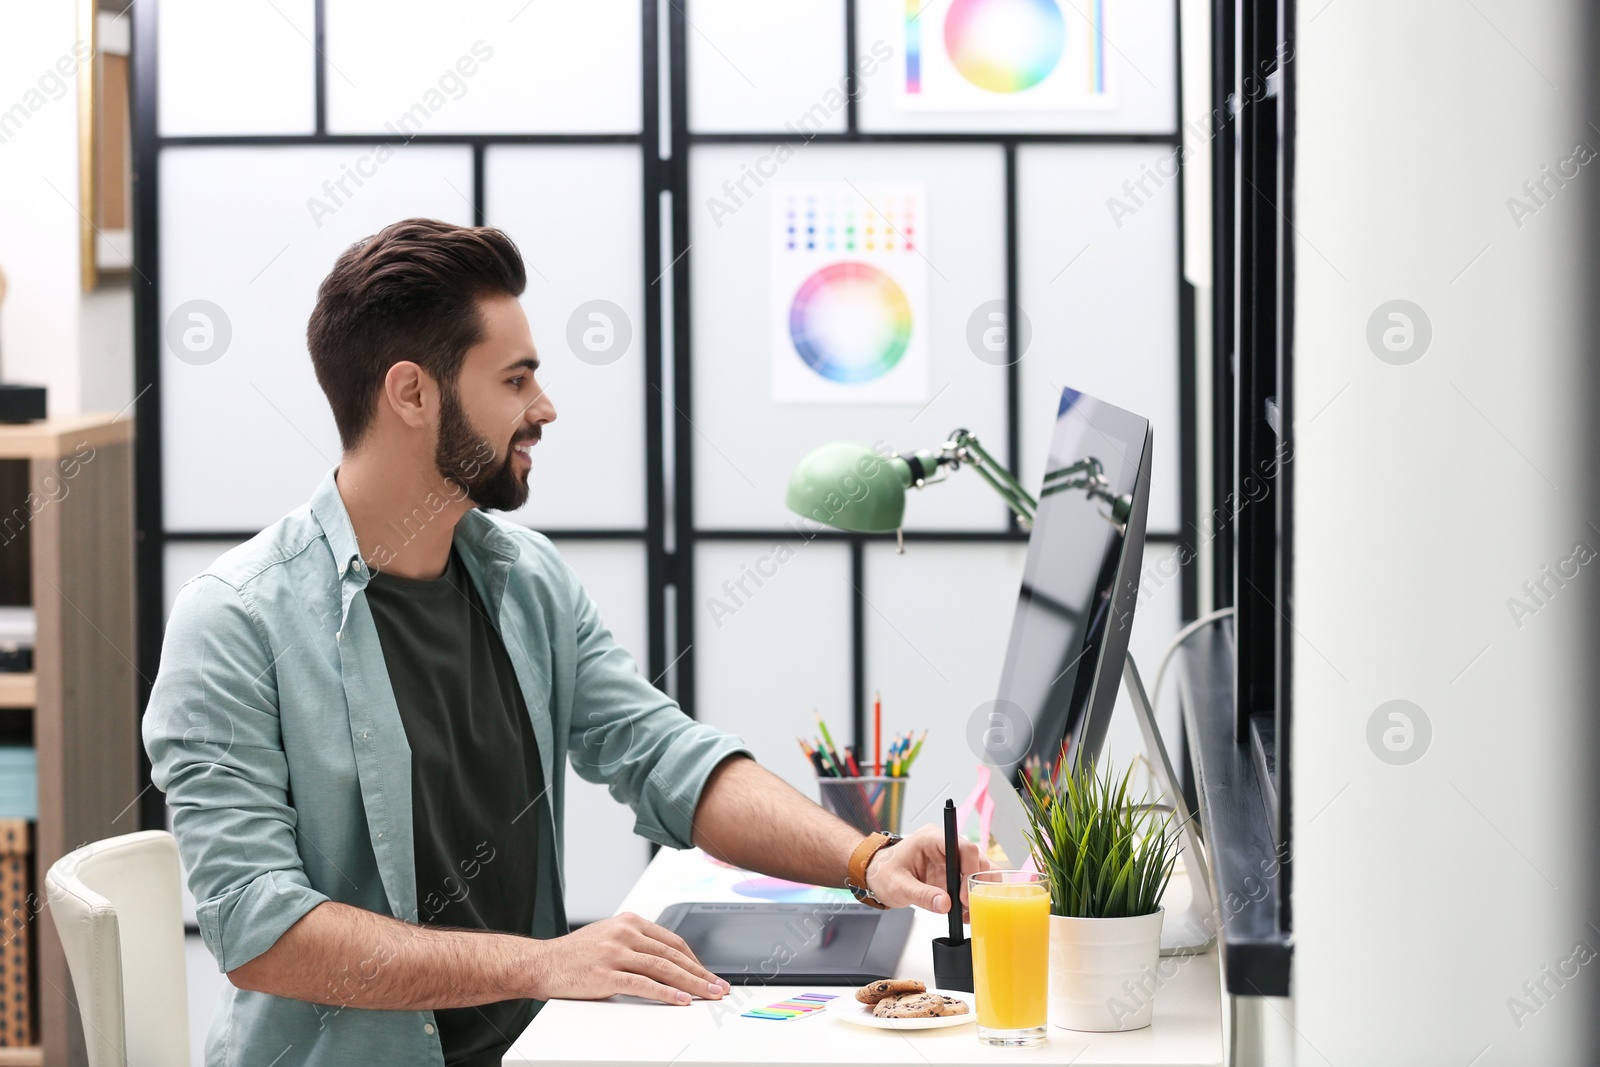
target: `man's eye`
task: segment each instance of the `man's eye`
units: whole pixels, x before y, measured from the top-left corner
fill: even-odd
[[[525,376],[516,376],[509,380],[510,384],[513,384],[515,388],[520,388],[521,384],[525,380]]]

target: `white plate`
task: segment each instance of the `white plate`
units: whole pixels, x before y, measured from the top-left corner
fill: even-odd
[[[921,1018],[885,1018],[874,1016],[872,1007],[857,1001],[852,993],[843,994],[828,1003],[827,1012],[839,1020],[867,1027],[896,1030],[934,1029],[964,1025],[974,1022],[976,1018],[975,995],[962,991],[931,989],[930,992],[961,1000],[969,1006],[967,1014]]]

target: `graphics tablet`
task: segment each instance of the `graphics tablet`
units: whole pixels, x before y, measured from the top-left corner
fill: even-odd
[[[882,911],[856,902],[777,903],[773,902],[730,903],[724,902],[681,903],[665,909],[656,922],[684,938],[702,965],[731,984],[859,985],[896,974],[913,921],[910,907]]]

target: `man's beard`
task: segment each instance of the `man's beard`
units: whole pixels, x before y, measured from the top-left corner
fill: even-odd
[[[440,475],[464,488],[469,498],[480,508],[511,511],[521,507],[529,496],[529,486],[514,470],[514,445],[526,440],[537,440],[541,434],[537,428],[510,443],[503,460],[495,460],[495,450],[489,441],[473,430],[452,383],[441,387],[441,410],[435,461]]]

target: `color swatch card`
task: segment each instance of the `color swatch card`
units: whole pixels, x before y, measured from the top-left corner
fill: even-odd
[[[895,100],[902,111],[1017,112],[1106,110],[1115,106],[1107,66],[1118,56],[1106,37],[1107,9],[1121,10],[1121,0],[903,0],[902,77],[897,80]]]
[[[825,1009],[829,1001],[837,999],[837,995],[810,993],[805,993],[784,1001],[777,1002],[766,1007],[753,1009],[742,1013],[742,1017],[756,1018],[777,1021],[787,1021],[807,1016]]]
[[[861,403],[923,405],[932,398],[927,336],[928,263],[921,249],[927,233],[925,192],[921,186],[865,186],[842,182],[816,185],[779,185],[771,195],[770,278],[771,383],[775,403]]]

